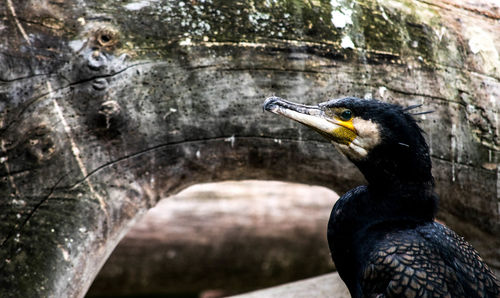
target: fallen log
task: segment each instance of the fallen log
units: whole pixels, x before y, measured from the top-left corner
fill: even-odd
[[[344,96],[373,97],[405,105],[424,104],[424,109],[436,111],[421,121],[430,145],[441,208],[440,218],[475,245],[492,268],[500,269],[500,227],[499,204],[500,77],[498,4],[487,0],[475,3],[445,0],[437,1],[230,1],[63,1],[5,0],[0,8],[0,69],[0,196],[0,288],[9,290],[6,296],[55,297],[82,297],[109,254],[136,219],[161,199],[195,183],[233,179],[269,179],[323,185],[340,193],[364,181],[356,169],[319,137],[298,125],[261,113],[260,106],[264,98],[272,94],[306,103]]]

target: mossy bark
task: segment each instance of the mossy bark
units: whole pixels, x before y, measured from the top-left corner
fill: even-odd
[[[305,128],[262,112],[260,106],[265,97],[274,94],[307,104],[343,96],[374,97],[407,105],[424,103],[424,109],[436,111],[421,121],[430,145],[438,193],[441,197],[441,218],[474,244],[493,267],[500,269],[499,235],[500,161],[500,101],[499,16],[493,2],[464,7],[457,1],[272,1],[59,1],[3,0],[0,10],[0,69],[0,165],[0,210],[0,285],[3,296],[83,296],[101,265],[134,220],[161,199],[197,182],[250,178],[271,179],[325,185],[340,193],[364,180],[356,169],[319,137]]]

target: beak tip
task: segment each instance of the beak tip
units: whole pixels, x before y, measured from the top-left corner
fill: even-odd
[[[273,112],[278,106],[276,103],[281,100],[282,100],[281,98],[273,96],[274,97],[270,97],[265,100],[262,107],[264,111],[266,111]]]

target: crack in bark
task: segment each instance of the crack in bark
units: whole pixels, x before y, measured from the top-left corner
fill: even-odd
[[[147,154],[153,151],[172,146],[176,146],[186,144],[191,144],[200,142],[221,141],[225,141],[230,137],[226,136],[219,137],[203,138],[198,139],[186,140],[175,142],[163,144],[159,144],[134,153],[123,156],[103,164],[88,172],[88,175],[84,177],[70,186],[62,188],[65,189],[71,189],[76,187],[100,171],[115,164],[125,160],[134,158],[142,155]],[[279,140],[288,142],[301,143],[306,143],[329,144],[329,141],[307,140],[300,140],[288,138],[278,138]],[[435,155],[431,155],[432,158],[443,161],[469,167],[477,169],[482,169],[481,167],[456,161],[452,161]],[[236,137],[235,135],[234,139],[254,139],[275,140],[278,139],[274,137],[260,136],[242,136]],[[332,152],[336,151],[332,149]]]
[[[494,74],[490,74],[479,72],[465,68],[459,68],[455,66],[439,63],[439,61],[429,61],[424,59],[422,62],[426,65],[436,68],[442,69],[449,68],[462,72],[475,75],[493,79],[498,82],[500,82],[500,77],[495,76]],[[371,54],[374,55],[386,55],[393,56],[396,58],[403,59],[400,53],[396,53],[385,51],[371,49],[358,47],[356,48],[357,52],[361,55]],[[310,46],[323,47],[328,46],[331,44],[325,41],[321,42],[305,42],[292,40],[298,43],[304,43],[303,47],[304,46]],[[284,49],[286,50],[292,48],[288,44],[287,47],[277,48],[280,50]],[[264,43],[262,47],[272,48],[272,44],[267,44],[267,47]],[[306,54],[322,57],[316,53],[308,53]],[[238,42],[233,44],[236,46],[239,46]],[[396,63],[392,63],[392,65],[400,65]],[[404,57],[412,57],[411,55]],[[301,45],[297,45],[298,48]]]
[[[290,71],[310,73],[333,74],[331,71],[323,71],[308,69],[301,69],[279,68],[266,67],[242,68],[227,68],[221,67],[218,69],[225,71],[236,71],[255,70],[278,71]],[[430,63],[428,62],[426,63],[435,66],[440,68],[438,69],[450,68],[458,71],[483,77],[492,79],[500,83],[500,78],[496,77],[492,75],[478,72],[467,69],[462,69],[455,67],[451,65],[442,64],[435,62]],[[210,68],[217,68],[223,64],[212,64],[208,65],[202,65],[187,67],[188,70],[194,70]],[[338,67],[335,65],[320,65],[319,67],[323,68],[328,67]]]
[[[191,144],[200,142],[219,141],[225,141],[229,138],[233,136],[221,136],[221,137],[199,138],[201,139],[184,140],[176,142],[161,144],[156,145],[134,153],[123,156],[103,164],[88,172],[88,175],[84,177],[80,180],[76,182],[72,185],[62,189],[71,189],[76,187],[80,184],[84,182],[93,175],[102,170],[115,164],[125,160],[137,157],[144,154],[148,154],[149,152],[172,146],[176,146],[186,144]],[[329,141],[306,140],[301,140],[286,138],[279,138],[279,140],[300,143],[304,142],[311,143],[325,144],[329,144]],[[236,139],[266,139],[273,140],[278,139],[274,137],[258,136],[242,136],[238,137],[234,136],[235,140]]]
[[[31,169],[23,169],[15,171],[11,171],[5,174],[1,175],[0,174],[0,178],[5,178],[10,176],[14,177],[14,176],[23,174],[24,173],[30,172],[34,170],[34,168],[29,168]]]
[[[287,40],[280,42],[257,43],[243,42],[201,42],[193,43],[190,47],[196,46],[209,48],[214,47],[231,46],[241,48],[262,48],[275,49],[279,51],[288,51],[292,48],[301,48],[305,47],[318,48],[326,48],[332,45],[338,45],[338,43],[325,41],[318,42],[295,40]],[[431,61],[423,60],[423,64],[437,68],[450,68],[458,71],[494,79],[495,81],[500,82],[500,77],[497,77],[491,74],[483,73],[467,69],[459,68],[452,65],[442,64],[437,61]],[[396,58],[402,59],[401,53],[396,53],[385,51],[357,47],[355,50],[361,55],[371,54],[372,55],[386,55],[393,56]],[[323,57],[317,53],[311,53],[303,51],[301,52],[305,54]],[[204,68],[202,65],[198,68]],[[193,69],[197,68],[195,65]]]
[[[277,40],[265,42],[253,42],[231,41],[204,41],[194,42],[184,47],[199,47],[203,48],[220,47],[225,47],[229,46],[237,48],[247,48],[256,49],[260,48],[275,51],[281,51],[312,55],[318,56],[323,58],[328,55],[333,54],[340,54],[344,51],[339,42],[327,40],[315,41],[309,41],[293,39],[285,39],[283,40]],[[359,47],[351,49],[359,54],[357,55],[367,55],[365,54],[376,55],[389,56],[395,59],[401,58],[400,53],[396,53],[389,51],[365,48]],[[306,50],[311,49],[318,50],[313,52],[312,52]],[[331,52],[332,46],[337,53]]]
[[[154,63],[153,61],[142,61],[144,62],[140,62],[133,64],[129,65],[115,72],[107,74],[98,75],[85,79],[84,79],[70,83],[66,86],[58,88],[59,89],[54,89],[54,92],[57,91],[73,86],[85,83],[101,78],[107,78],[115,76],[120,74],[132,68],[139,66],[151,64],[155,64]]]
[[[68,84],[63,86],[46,92],[34,98],[23,107],[23,108],[13,120],[5,125],[4,127],[0,128],[0,136],[8,130],[11,126],[19,121],[21,117],[26,111],[30,107],[35,103],[41,99],[45,98],[51,94],[77,85],[86,83],[92,81],[96,79],[114,77],[112,76],[118,75],[130,69],[143,65],[154,64],[154,62],[148,61],[145,62],[141,62],[129,65],[115,72],[107,74],[99,75],[84,79],[68,83]]]
[[[69,140],[71,146],[71,150],[79,168],[83,176],[88,176],[87,170],[82,160],[79,155],[80,151],[73,137],[71,130],[57,101],[54,97],[52,99],[57,116],[59,117],[64,129],[66,136]],[[106,209],[106,204],[102,196],[98,193],[95,190],[92,183],[90,181],[86,181],[90,191],[98,200],[102,211],[105,213],[106,217],[110,217]],[[52,88],[50,82],[47,82],[47,88],[49,91],[49,93],[52,93]]]
[[[48,194],[42,198],[42,200],[35,205],[28,214],[26,219],[23,221],[21,225],[17,227],[15,226],[9,233],[4,240],[0,245],[0,248],[4,248],[7,242],[16,234],[22,231],[30,219],[34,216],[35,212],[39,209],[41,205],[48,201],[48,200],[53,193],[56,189],[59,184],[67,175],[66,173],[59,178],[51,189],[50,189]]]
[[[0,77],[0,82],[5,83],[10,83],[22,80],[36,78],[34,77],[45,76],[49,76],[52,74],[48,73],[42,73],[40,74],[33,74],[31,75],[18,77],[9,79],[5,79]]]
[[[47,195],[43,197],[43,199],[34,206],[32,210],[28,213],[27,217],[20,226],[14,227],[4,240],[0,245],[0,248],[4,248],[7,242],[16,234],[22,231],[30,219],[34,217],[36,212],[42,205],[48,201],[55,190],[73,189],[90,178],[93,175],[102,170],[119,162],[145,154],[166,147],[200,142],[215,141],[224,141],[229,137],[225,136],[219,137],[206,138],[191,140],[187,140],[165,144],[160,144],[129,155],[124,156],[104,164],[91,171],[82,179],[70,186],[66,187],[58,188],[58,186],[64,178],[68,176],[68,173],[62,175],[56,182]],[[313,140],[299,140],[283,138],[279,139],[281,140],[293,142],[303,142],[314,143],[329,144],[325,140],[325,142]],[[248,137],[234,137],[237,139],[265,139],[274,140],[277,138],[261,136],[250,136]]]
[[[463,106],[465,109],[466,105],[466,104],[462,102],[457,101],[443,97],[430,95],[413,92],[411,92],[405,91],[390,87],[388,87],[384,85],[385,88],[393,92],[402,94],[410,96],[416,96],[429,98],[433,99],[450,103],[454,103]]]
[[[219,67],[223,65],[223,64],[219,65],[215,64],[210,64],[212,65],[205,65],[193,66],[186,68],[191,71],[194,70],[202,69],[215,68],[218,70],[223,71],[270,71],[279,72],[277,71],[286,72],[292,72],[313,73],[328,74],[332,74],[332,72],[330,71],[324,71],[309,69],[298,69],[284,68],[262,67],[235,68],[227,67]]]
[[[306,73],[329,74],[333,73],[330,71],[322,71],[307,69],[301,69],[279,68],[265,67],[243,68],[229,68],[218,68],[218,70],[225,71],[268,71],[297,72]],[[447,98],[438,96],[420,93],[404,91],[384,85],[387,89],[396,93],[412,96],[417,96],[424,97],[446,102],[453,103],[466,107],[466,104],[462,102]],[[207,65],[193,66],[186,69],[193,70],[211,68],[216,68],[220,65],[214,64]],[[479,73],[466,70],[465,71],[497,80],[497,78]],[[379,87],[382,85],[369,85],[375,87]],[[462,90],[461,91],[468,94],[469,92]]]
[[[434,66],[441,68],[439,69],[449,68],[457,71],[463,73],[472,74],[478,76],[483,76],[481,77],[492,79],[496,81],[496,82],[500,82],[500,77],[497,77],[491,74],[488,74],[475,71],[465,68],[459,68],[452,65],[441,64],[437,62],[434,62],[434,63],[430,65]]]
[[[111,77],[117,75],[137,66],[151,64],[151,62],[143,62],[130,65],[116,72],[104,75],[96,76],[86,79],[69,83],[68,85],[52,90],[52,87],[48,88],[48,92],[45,93],[39,96],[34,99],[19,113],[15,119],[0,130],[0,134],[8,130],[9,127],[18,121],[21,115],[33,104],[40,99],[48,96],[58,91],[77,85],[91,81],[98,78],[104,78]],[[43,199],[35,205],[33,209],[28,213],[27,217],[20,226],[14,227],[8,234],[4,240],[0,245],[0,249],[1,248],[5,247],[6,243],[16,234],[23,230],[23,229],[31,218],[32,219],[36,212],[40,207],[42,205],[50,199],[50,197],[57,188],[57,187],[61,182],[67,175],[65,174],[60,177],[56,182],[47,195],[43,197]],[[7,176],[11,178],[11,173],[7,170]],[[101,204],[102,200],[99,200]]]

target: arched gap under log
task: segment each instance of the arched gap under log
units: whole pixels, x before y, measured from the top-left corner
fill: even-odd
[[[88,292],[86,297],[118,297],[123,296],[150,297],[219,297],[269,287],[334,271],[326,240],[326,226],[331,209],[338,197],[336,193],[324,187],[273,181],[245,180],[200,184],[194,185],[174,196],[162,200],[139,221],[132,228],[117,246],[101,270]]]

